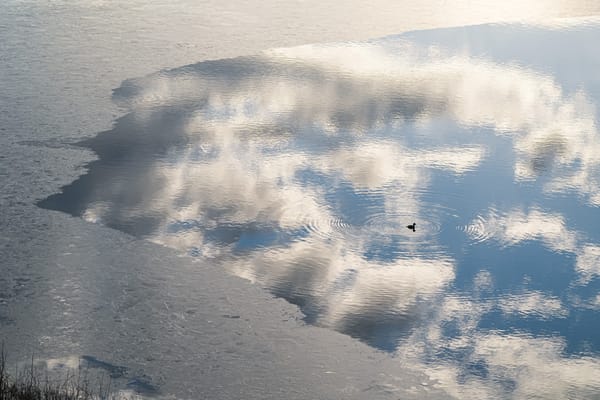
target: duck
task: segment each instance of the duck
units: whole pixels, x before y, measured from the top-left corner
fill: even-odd
[[[407,228],[413,231],[417,230],[416,229],[416,224],[414,221],[413,224],[409,225],[407,225]]]

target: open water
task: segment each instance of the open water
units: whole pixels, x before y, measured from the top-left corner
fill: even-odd
[[[600,36],[600,24],[592,19],[543,25],[501,24],[413,32],[370,41],[314,45],[268,50],[257,55],[202,62],[126,81],[113,92],[113,100],[129,110],[112,128],[78,144],[99,155],[83,176],[39,204],[43,207],[63,211],[178,250],[247,279],[300,307],[308,323],[336,330],[422,366],[451,393],[524,398],[539,396],[595,397],[600,394],[600,229],[600,139],[597,108],[600,97],[600,53],[593,51]]]

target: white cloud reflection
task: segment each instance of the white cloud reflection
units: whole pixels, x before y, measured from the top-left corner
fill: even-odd
[[[473,240],[480,241],[493,239],[499,242],[504,246],[514,246],[526,241],[538,240],[548,248],[554,251],[571,253],[576,256],[575,269],[579,276],[577,284],[587,284],[594,278],[600,275],[600,247],[595,244],[591,244],[585,241],[584,235],[570,228],[561,214],[550,212],[546,212],[534,207],[527,212],[520,209],[514,209],[502,214],[493,208],[488,213],[473,220],[466,230]]]
[[[552,250],[561,251],[575,252],[577,247],[577,234],[568,229],[563,217],[558,213],[545,212],[537,208],[533,208],[527,212],[521,209],[514,209],[500,215],[493,207],[486,215],[476,218],[467,229],[471,237],[480,240],[494,239],[505,246],[511,246],[527,240],[539,240]]]
[[[355,320],[365,316],[371,316],[373,312],[394,315],[402,315],[412,318],[418,302],[429,302],[435,299],[454,278],[454,262],[450,259],[403,258],[392,262],[379,262],[366,260],[359,252],[347,246],[342,240],[333,241],[319,238],[311,238],[295,242],[288,247],[271,249],[264,252],[258,252],[251,256],[228,261],[229,268],[237,274],[257,282],[294,301],[312,298],[313,307],[320,310],[316,321],[319,325],[337,328],[342,332],[346,331],[344,324],[348,319]]]
[[[397,349],[398,360],[428,374],[430,378],[437,381],[437,386],[452,396],[459,399],[536,398],[545,399],[564,398],[583,399],[594,398],[600,388],[600,359],[590,356],[566,356],[566,342],[560,337],[534,336],[523,332],[510,334],[498,331],[483,331],[478,328],[482,316],[498,305],[494,299],[447,296],[425,329],[414,333]],[[527,306],[517,305],[517,296],[508,302],[500,301],[500,306],[522,311],[539,313],[539,309],[529,310]],[[449,324],[455,327],[457,333],[452,336],[441,335],[441,329]],[[428,362],[436,354],[456,354],[451,358]],[[548,311],[561,316],[564,312],[556,302]],[[544,296],[539,296],[535,303]]]
[[[502,311],[507,314],[517,314],[522,316],[546,319],[555,318],[563,318],[567,316],[568,312],[562,303],[560,299],[554,296],[549,296],[536,291],[533,291],[521,294],[503,297],[499,301],[499,306]]]
[[[458,398],[582,397],[599,389],[600,370],[597,358],[565,357],[563,339],[478,330],[482,316],[493,311],[543,320],[569,316],[560,298],[535,291],[485,299],[495,288],[492,273],[481,269],[473,284],[475,298],[443,294],[455,279],[456,262],[425,227],[408,236],[405,224],[415,221],[440,225],[440,217],[423,198],[431,189],[433,171],[440,170],[456,178],[476,170],[486,158],[486,148],[463,137],[490,131],[511,141],[516,157],[511,169],[519,182],[548,174],[545,192],[576,191],[592,205],[600,205],[600,142],[595,125],[596,111],[583,91],[566,95],[552,77],[514,65],[501,65],[463,55],[450,55],[400,42],[392,53],[386,44],[311,46],[273,50],[257,56],[201,64],[127,83],[116,93],[134,109],[133,127],[116,125],[115,132],[127,135],[133,128],[155,132],[126,142],[127,160],[142,161],[141,169],[125,164],[118,181],[102,175],[94,184],[101,189],[82,201],[83,217],[127,230],[138,221],[148,222],[141,234],[156,242],[182,250],[196,249],[238,275],[262,285],[303,308],[312,321],[364,339],[390,330],[395,351],[438,380],[443,388]],[[473,221],[466,231],[474,240],[495,240],[506,247],[535,240],[554,251],[577,254],[576,269],[584,285],[600,274],[600,249],[569,228],[562,215],[536,207],[499,212],[491,206],[489,212]],[[457,145],[435,129],[437,119],[452,119],[464,131]],[[334,193],[347,188],[350,196],[368,198],[366,207]],[[426,360],[446,351],[459,356],[429,364]],[[172,137],[153,126],[169,118]],[[370,254],[372,246],[400,250]],[[426,145],[410,143],[419,134],[426,136]],[[236,248],[249,231],[249,248]],[[140,185],[135,197],[128,182]],[[380,320],[389,325],[377,331]],[[452,326],[456,334],[444,333]]]
[[[146,82],[130,102],[138,107],[146,105],[180,103],[204,97],[207,103],[198,114],[193,126],[211,126],[222,141],[224,137],[219,126],[233,132],[240,127],[267,122],[280,123],[292,117],[295,124],[316,125],[324,132],[341,132],[348,129],[357,133],[410,119],[424,123],[442,115],[449,115],[461,125],[492,128],[499,134],[513,137],[516,157],[514,171],[516,180],[534,179],[541,174],[551,174],[544,188],[549,194],[577,190],[591,205],[600,205],[600,138],[597,131],[595,107],[583,90],[572,94],[565,93],[553,77],[515,65],[501,65],[485,60],[422,49],[407,42],[398,41],[391,52],[385,45],[371,44],[305,46],[267,51],[260,57],[235,60],[231,63],[252,62],[280,70],[281,74],[267,78],[251,72],[231,71],[242,75],[224,83],[221,78],[185,73],[174,79],[161,76]]]
[[[501,385],[512,387],[511,398],[577,398],[584,399],[596,395],[600,384],[600,360],[589,357],[564,357],[565,342],[558,338],[536,338],[524,336],[490,334],[477,337],[474,358],[479,358],[486,363],[491,382],[497,382],[497,393],[501,394]]]
[[[600,246],[594,245],[584,245],[578,253],[575,267],[580,276],[580,282],[584,284],[590,282],[592,278],[600,276]]]
[[[491,127],[499,134],[513,136],[517,158],[514,168],[516,180],[533,179],[541,173],[551,173],[551,180],[546,184],[545,191],[552,193],[576,190],[593,205],[600,205],[600,137],[597,132],[595,107],[583,90],[571,95],[564,93],[559,84],[550,76],[514,65],[499,65],[484,60],[427,51],[425,58],[420,50],[407,43],[401,43],[393,54],[375,45],[342,47],[326,46],[320,47],[308,46],[272,51],[273,57],[312,62],[324,69],[334,70],[374,82],[384,82],[393,88],[396,84],[404,96],[422,101],[424,112],[417,117],[425,121],[440,114],[448,113],[462,125]]]

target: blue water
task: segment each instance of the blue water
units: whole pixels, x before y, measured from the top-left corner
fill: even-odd
[[[255,56],[205,62],[125,82],[114,93],[114,100],[131,110],[110,129],[81,144],[99,154],[86,173],[58,194],[40,202],[42,207],[64,211],[203,258],[253,282],[300,307],[309,323],[337,330],[420,366],[446,385],[450,374],[460,386],[522,397],[543,393],[571,393],[576,397],[597,396],[600,385],[600,293],[600,140],[597,109],[600,93],[600,53],[594,50],[600,36],[600,25],[590,22],[557,26],[493,25],[415,32],[362,43],[344,43],[273,50]]]

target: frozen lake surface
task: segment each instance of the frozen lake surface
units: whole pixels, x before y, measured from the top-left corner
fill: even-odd
[[[89,171],[60,193],[40,202],[41,206],[75,215],[187,253],[230,271],[299,306],[307,322],[358,338],[374,347],[406,356],[443,383],[464,385],[463,390],[488,391],[489,395],[527,397],[540,393],[589,396],[600,391],[599,337],[600,189],[600,139],[596,109],[600,85],[597,78],[600,56],[591,50],[600,35],[600,26],[593,22],[556,27],[493,25],[418,32],[362,43],[312,45],[267,51],[255,56],[204,62],[125,82],[114,93],[114,100],[131,110],[109,130],[79,144],[94,151],[100,158],[88,165]]]
[[[598,205],[600,198],[597,102],[600,96],[596,45],[600,32],[598,20],[550,18],[595,15],[600,8],[586,1],[524,2],[385,2],[342,9],[311,1],[290,8],[265,2],[236,4],[176,2],[24,2],[8,0],[0,16],[0,146],[0,338],[9,350],[9,363],[34,358],[51,369],[80,365],[113,377],[115,387],[144,395],[183,398],[512,398],[594,398],[600,393],[598,349],[599,271]],[[536,22],[418,31],[368,41],[364,40],[409,30],[517,19]],[[319,41],[331,44],[289,46]]]

